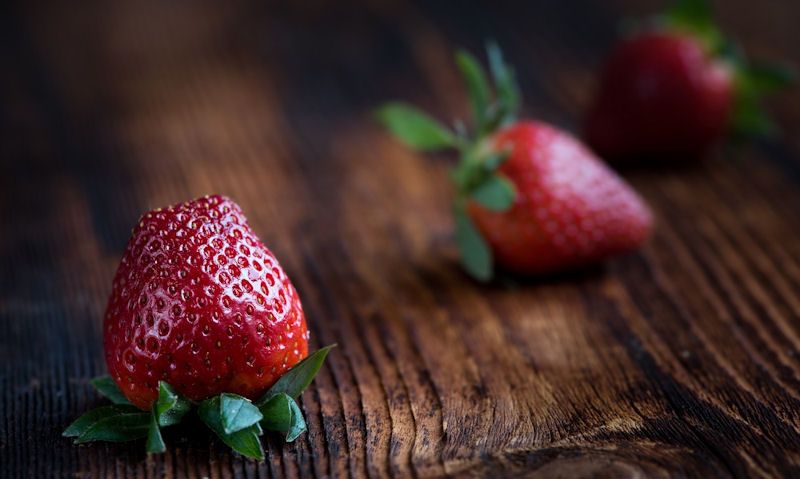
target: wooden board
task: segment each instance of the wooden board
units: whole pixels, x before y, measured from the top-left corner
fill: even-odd
[[[497,476],[721,477],[800,476],[800,96],[796,88],[772,103],[786,139],[715,157],[700,166],[625,173],[654,208],[658,223],[654,238],[642,251],[586,272],[539,280],[504,279],[484,288],[461,273],[451,235],[447,156],[421,157],[401,148],[371,121],[371,109],[385,99],[400,98],[422,104],[446,119],[464,115],[468,107],[450,56],[456,45],[478,50],[486,38],[496,38],[518,69],[528,113],[575,131],[591,93],[594,68],[613,41],[621,15],[656,11],[654,2],[499,2],[407,3],[275,2],[132,2],[116,5],[95,1],[19,5],[2,15],[0,100],[0,477],[384,477]],[[101,402],[87,381],[104,371],[100,324],[112,277],[131,228],[142,211],[216,191],[241,203],[253,226],[280,259],[303,298],[314,345],[340,344],[302,401],[310,431],[291,446],[268,438],[268,459],[261,465],[231,454],[201,429],[167,434],[168,454],[146,459],[140,444],[74,446],[59,434],[79,413]],[[798,61],[797,21],[800,3],[773,1],[718,4],[722,23],[756,55]]]

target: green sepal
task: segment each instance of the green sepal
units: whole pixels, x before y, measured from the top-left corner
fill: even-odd
[[[475,163],[464,159],[471,154],[469,152],[465,152],[461,157],[459,164],[450,171],[450,175],[451,179],[458,189],[458,194],[462,195],[469,192],[475,182],[476,170]]]
[[[198,414],[202,421],[228,446],[235,451],[247,457],[259,460],[263,460],[264,454],[259,438],[261,429],[258,423],[230,434],[226,433],[224,429],[220,404],[220,397],[216,396],[202,402],[199,406],[198,410]]]
[[[493,40],[487,43],[487,53],[489,64],[497,95],[497,104],[493,124],[493,128],[498,128],[509,124],[516,120],[516,116],[520,107],[520,90],[516,80],[513,68],[504,61],[501,49]]]
[[[249,427],[259,422],[263,417],[261,411],[246,398],[235,394],[224,393],[219,396],[220,400],[220,412],[223,429],[226,434],[232,434],[236,432]]]
[[[155,411],[153,411],[150,416],[150,422],[147,435],[146,450],[148,454],[161,453],[166,452],[166,446],[163,440],[160,429],[158,420],[156,417]]]
[[[284,433],[287,442],[293,442],[300,434],[306,430],[306,424],[298,404],[292,397],[284,393],[280,393],[271,397],[269,400],[260,407],[263,417],[261,424],[265,429]]]
[[[463,50],[458,50],[456,54],[456,63],[461,73],[467,88],[471,103],[475,120],[477,133],[479,136],[486,132],[490,125],[488,116],[491,97],[491,91],[487,79],[486,74],[478,61],[469,53]]]
[[[111,401],[112,403],[120,405],[131,405],[131,404],[124,395],[113,379],[109,375],[93,378],[90,382],[95,389],[102,395]]]
[[[735,138],[770,137],[779,131],[777,127],[761,104],[762,96],[786,88],[795,81],[795,72],[786,65],[748,64],[743,54],[738,52],[728,56],[735,74],[733,109],[731,116],[731,128]]]
[[[761,94],[772,93],[786,88],[797,82],[797,71],[793,68],[785,64],[779,64],[753,63],[740,69],[737,88],[744,88],[755,94]]]
[[[673,22],[684,25],[691,25],[701,29],[713,24],[713,12],[710,3],[706,0],[675,0],[664,15]]]
[[[463,151],[460,156],[460,160],[456,167],[451,170],[451,178],[457,187],[459,195],[468,194],[491,173],[482,167],[481,162],[481,157],[477,147],[474,146]]]
[[[482,157],[481,165],[484,170],[488,172],[493,172],[499,168],[503,163],[508,160],[510,156],[510,152],[506,151],[500,152],[494,152],[486,154]]]
[[[497,152],[490,149],[485,144],[481,144],[463,151],[459,163],[451,172],[451,178],[458,188],[459,194],[469,196],[482,184],[495,173],[498,168],[510,157],[509,152]]]
[[[377,110],[375,114],[378,121],[386,127],[395,136],[408,146],[415,149],[426,151],[448,148],[457,146],[457,139],[454,134],[428,115],[415,107],[403,103],[393,102],[384,105]]]
[[[663,23],[669,28],[687,32],[702,42],[709,52],[716,54],[723,48],[725,41],[723,34],[715,24],[713,16],[713,10],[708,0],[676,0],[662,17]]]
[[[333,344],[319,349],[297,364],[281,376],[271,388],[256,402],[256,406],[261,407],[270,399],[274,396],[282,393],[296,399],[308,386],[317,374],[331,349],[337,346]]]
[[[146,436],[149,429],[150,414],[141,412],[136,414],[125,415],[113,418],[107,418],[97,422],[89,429],[76,439],[77,444],[96,441],[117,442],[122,442],[134,440],[142,438]]]
[[[159,395],[149,412],[142,411],[129,403],[109,405],[87,412],[76,420],[63,432],[63,436],[76,438],[75,443],[95,441],[125,441],[146,438],[147,453],[161,453],[167,449],[159,428],[176,424],[192,409],[192,402],[181,395],[166,382],[160,381],[159,386]],[[203,422],[227,445],[244,456],[260,460],[265,456],[258,437],[264,433],[261,422],[264,417],[259,408],[246,398],[231,393],[224,393],[200,403],[197,412]],[[295,400],[310,383],[319,370],[331,348],[336,345],[331,345],[317,351],[296,365],[281,377],[262,400],[266,404],[271,396],[283,399],[285,414],[266,422],[273,430],[278,429],[275,421],[281,421],[279,431],[285,434],[287,443],[293,441],[307,428],[300,409]],[[112,400],[120,401],[125,398],[110,378],[99,378],[91,382],[104,394]],[[267,409],[273,415],[273,403]]]
[[[61,434],[65,437],[79,437],[91,427],[99,421],[107,418],[126,414],[141,413],[142,411],[131,405],[110,405],[94,409],[87,412],[71,423]]]
[[[466,207],[463,200],[457,200],[454,209],[454,214],[456,230],[455,234],[460,253],[462,263],[466,271],[473,277],[478,280],[483,282],[487,281],[491,278],[493,270],[493,260],[490,248],[485,240],[473,223],[466,211]]]
[[[333,344],[319,349],[297,364],[281,376],[278,380],[256,403],[263,417],[260,422],[265,429],[284,433],[287,442],[293,442],[307,427],[301,410],[296,400],[309,385],[320,369],[330,351],[337,344]]]
[[[493,174],[488,177],[473,190],[470,197],[484,207],[492,211],[500,212],[508,210],[514,202],[516,192],[513,184],[503,176]]]
[[[291,425],[290,429],[286,432],[285,441],[291,443],[301,434],[307,430],[307,426],[302,413],[296,401],[293,398],[290,403],[290,406],[292,414]]]
[[[265,429],[273,431],[285,432],[289,430],[291,423],[291,410],[290,403],[294,399],[284,393],[280,393],[273,396],[259,407],[263,417],[261,424]]]
[[[75,442],[79,444],[87,442],[98,441],[121,442],[143,438],[147,435],[151,419],[151,414],[140,410],[132,406],[114,405],[104,407],[90,411],[83,415],[64,431],[63,435],[76,438]]]
[[[455,235],[461,255],[462,262],[468,274],[480,281],[487,281],[492,277],[493,263],[492,254],[488,244],[467,214],[467,203],[473,201],[492,211],[503,212],[512,206],[516,195],[515,186],[504,177],[497,174],[496,170],[509,156],[507,152],[495,151],[491,138],[500,129],[513,123],[520,109],[521,97],[513,68],[505,62],[502,52],[495,42],[489,41],[486,47],[489,75],[474,56],[463,50],[456,51],[455,62],[466,84],[474,116],[472,136],[460,120],[455,123],[455,135],[441,128],[434,120],[412,107],[394,103],[386,105],[378,111],[378,118],[403,142],[417,149],[434,149],[444,147],[455,147],[460,153],[460,162],[451,172],[451,178],[457,188],[454,212],[456,229]],[[273,393],[269,393],[256,404],[261,406],[272,397]]]
[[[192,405],[190,401],[181,395],[170,385],[164,381],[159,381],[159,394],[157,399],[153,406],[154,415],[159,426],[170,426],[179,423],[185,414],[188,413]]]
[[[739,139],[746,138],[771,137],[775,135],[778,130],[777,126],[772,120],[765,109],[761,106],[756,98],[742,95],[735,98],[733,110],[731,118],[731,127],[734,138]]]

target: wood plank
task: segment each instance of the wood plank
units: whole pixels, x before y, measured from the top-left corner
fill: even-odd
[[[643,13],[657,9],[653,2],[548,2],[542,6],[507,2],[448,4],[441,2],[277,5],[241,1],[218,4],[144,1],[112,6],[92,0],[79,10],[66,1],[20,6],[1,25],[2,158],[0,176],[0,477],[416,477],[529,475],[533,477],[623,476],[684,477],[794,476],[800,473],[800,143],[800,94],[790,91],[774,106],[788,134],[784,142],[756,144],[733,159],[722,152],[702,165],[674,170],[625,172],[653,207],[658,221],[655,235],[642,251],[588,271],[539,280],[505,277],[489,286],[476,285],[460,271],[451,236],[447,156],[421,157],[396,144],[370,120],[370,110],[392,96],[420,103],[446,118],[466,113],[467,105],[450,57],[455,45],[478,49],[487,37],[497,38],[517,67],[527,101],[525,112],[574,130],[589,99],[595,65],[613,39],[620,12]],[[59,433],[70,420],[99,401],[87,381],[103,371],[100,324],[114,270],[133,224],[142,211],[213,192],[229,195],[241,204],[255,230],[278,256],[303,298],[314,346],[335,342],[340,345],[302,401],[310,431],[290,446],[268,437],[268,459],[258,464],[230,454],[199,427],[167,434],[168,453],[146,459],[140,444],[74,446]],[[737,1],[719,5],[723,22],[757,52],[773,57],[797,57],[788,4],[774,0],[759,6]]]

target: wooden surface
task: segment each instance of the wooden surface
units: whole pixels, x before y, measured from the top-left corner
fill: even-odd
[[[800,94],[797,88],[772,102],[786,139],[744,150],[739,156],[719,155],[696,167],[625,173],[654,208],[658,223],[654,238],[642,251],[590,271],[544,280],[503,279],[482,288],[460,273],[452,240],[446,156],[422,158],[396,144],[370,120],[370,109],[384,99],[401,98],[419,103],[450,119],[468,110],[450,55],[457,44],[477,51],[485,38],[496,38],[518,69],[528,113],[575,131],[594,84],[593,69],[614,39],[621,16],[655,11],[657,2],[582,0],[571,2],[399,3],[287,2],[133,2],[122,6],[95,1],[22,4],[2,12],[0,56],[0,477],[410,477],[526,475],[532,477],[745,477],[800,475]],[[260,465],[232,455],[201,428],[167,435],[169,453],[146,460],[142,444],[74,446],[59,434],[76,415],[101,402],[86,381],[104,371],[100,324],[111,280],[131,227],[142,211],[213,192],[233,196],[291,276],[303,299],[314,346],[336,342],[340,345],[302,401],[310,432],[291,446],[267,439],[268,459]],[[722,24],[757,55],[800,62],[799,3],[774,0],[765,2],[726,1],[719,7]]]

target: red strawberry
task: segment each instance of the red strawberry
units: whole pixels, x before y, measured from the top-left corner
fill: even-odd
[[[490,44],[489,60],[497,92],[494,100],[487,78],[477,61],[464,51],[457,54],[457,62],[466,80],[476,117],[475,138],[468,138],[462,126],[455,135],[423,113],[403,104],[390,104],[379,110],[379,118],[392,132],[408,145],[423,150],[452,147],[461,153],[461,161],[452,174],[458,193],[455,203],[456,234],[465,269],[477,279],[486,280],[491,276],[493,259],[505,269],[526,274],[545,274],[587,265],[615,255],[636,249],[648,236],[652,221],[648,208],[631,188],[571,135],[541,122],[517,122],[514,118],[519,96],[512,70],[503,62],[499,49]]]
[[[76,442],[133,440],[146,437],[149,454],[166,451],[160,428],[176,425],[198,400],[197,415],[224,443],[245,456],[256,459],[265,457],[258,437],[267,429],[284,433],[289,443],[307,428],[296,399],[317,373],[331,347],[323,348],[308,356],[308,333],[299,296],[275,258],[252,231],[237,203],[216,195],[146,213],[135,228],[114,279],[104,321],[104,346],[107,365],[111,375],[91,381],[95,388],[114,403],[85,413],[68,427],[62,435],[76,438]]]
[[[761,93],[783,86],[788,81],[787,72],[772,68],[746,66],[744,59],[721,35],[712,22],[710,9],[704,0],[682,0],[669,12],[658,20],[654,28],[647,29],[624,40],[613,50],[603,69],[597,93],[586,119],[585,134],[587,142],[603,157],[614,160],[699,158],[731,130],[738,135],[767,133],[772,127],[757,104]]]
[[[143,409],[149,409],[158,394],[158,380],[164,380],[189,399],[197,401],[226,391],[254,399],[265,392],[282,374],[308,354],[308,335],[302,307],[297,293],[276,259],[253,232],[238,205],[225,197],[212,196],[146,213],[134,230],[116,274],[104,321],[104,344],[107,366],[112,377],[130,402]]]
[[[586,122],[586,139],[597,152],[609,158],[621,158],[642,156],[675,157],[699,157],[718,141],[725,131],[731,110],[733,94],[733,72],[728,64],[709,55],[696,39],[684,34],[655,32],[641,35],[621,43],[612,54],[601,77],[599,92]]]
[[[541,122],[521,122],[500,131],[492,138],[497,149],[511,152],[509,158],[499,167],[499,173],[512,181],[518,194],[510,209],[501,212],[491,211],[475,201],[470,202],[469,213],[490,245],[499,264],[510,270],[525,273],[547,273],[584,265],[636,249],[648,236],[652,220],[648,209],[633,190],[573,136]]]

